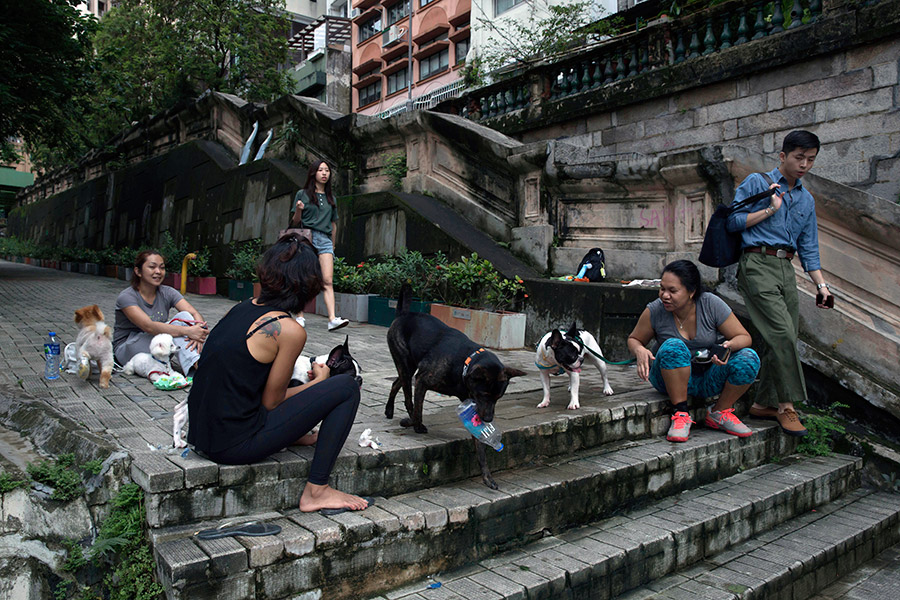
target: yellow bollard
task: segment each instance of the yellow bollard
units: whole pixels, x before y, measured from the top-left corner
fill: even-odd
[[[181,279],[180,292],[183,296],[186,292],[186,285],[188,274],[188,262],[197,258],[196,253],[188,253],[183,260],[181,272]]]

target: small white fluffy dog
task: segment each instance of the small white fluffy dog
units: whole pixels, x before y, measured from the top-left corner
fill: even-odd
[[[175,346],[172,335],[162,333],[152,337],[150,345],[150,353],[138,353],[124,365],[123,370],[126,375],[136,374],[148,378],[152,383],[162,375],[170,375],[173,371],[170,361],[170,356],[179,349]]]
[[[75,342],[75,353],[76,359],[79,363],[78,374],[81,378],[87,380],[91,373],[91,361],[95,361],[100,369],[100,380],[99,384],[101,388],[108,388],[114,364],[112,341],[112,328],[103,321],[104,317],[99,307],[95,304],[75,310],[74,322],[79,325],[80,329]]]

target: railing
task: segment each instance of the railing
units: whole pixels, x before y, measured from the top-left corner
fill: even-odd
[[[459,97],[463,90],[466,88],[464,80],[460,79],[440,88],[416,98],[413,102],[413,110],[427,110],[448,99]],[[385,111],[378,113],[373,116],[383,119],[385,119],[401,113],[406,112],[408,108],[406,103],[402,103],[392,107]]]
[[[554,63],[534,67],[522,75],[475,90],[451,107],[453,111],[471,119],[481,121],[504,115],[524,108],[534,101],[551,102],[589,90],[603,87],[654,70],[689,61],[756,40],[815,22],[822,14],[822,0],[794,0],[791,10],[785,15],[781,2],[734,0],[676,19],[657,19],[641,30],[618,36]]]

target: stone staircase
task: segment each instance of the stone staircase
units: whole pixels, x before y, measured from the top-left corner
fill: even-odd
[[[219,466],[195,456],[136,456],[131,475],[144,486],[159,577],[172,599],[233,598],[354,598],[611,598],[627,592],[637,598],[696,593],[703,597],[776,597],[771,590],[799,600],[798,590],[818,590],[897,539],[900,497],[858,491],[861,460],[849,457],[809,458],[791,456],[795,443],[770,422],[748,420],[755,434],[745,440],[696,426],[689,443],[671,444],[663,438],[669,421],[664,399],[645,389],[622,394],[575,412],[535,412],[533,394],[510,395],[503,400],[504,451],[488,455],[499,491],[482,485],[472,443],[448,405],[428,416],[429,435],[397,435],[384,453],[345,446],[334,472],[336,487],[378,498],[375,507],[331,517],[300,513],[295,506],[312,457],[309,448],[292,448],[261,464],[243,467]],[[277,536],[200,540],[192,535],[199,529],[249,518],[278,523],[283,529]],[[774,562],[764,578],[758,560]]]

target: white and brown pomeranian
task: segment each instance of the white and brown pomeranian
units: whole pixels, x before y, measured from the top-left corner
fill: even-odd
[[[100,371],[100,380],[99,384],[101,388],[108,388],[114,364],[112,341],[112,328],[104,322],[104,316],[98,305],[94,304],[76,310],[74,320],[80,327],[75,344],[76,351],[75,355],[78,362],[78,376],[87,381],[91,373],[91,361],[96,361]]]

